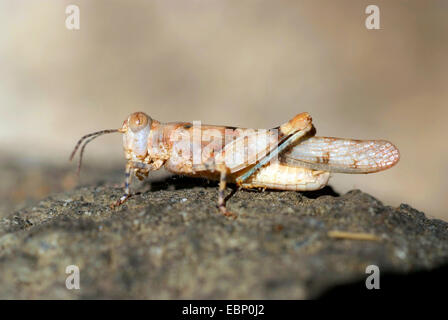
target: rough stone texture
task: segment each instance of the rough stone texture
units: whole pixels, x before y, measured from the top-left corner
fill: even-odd
[[[291,299],[316,297],[335,285],[366,278],[365,267],[375,263],[383,271],[407,272],[433,268],[448,262],[448,222],[427,219],[424,214],[404,204],[397,208],[386,206],[373,197],[356,189],[339,197],[329,188],[315,193],[238,191],[228,201],[228,208],[239,216],[236,220],[220,216],[215,206],[217,194],[216,185],[199,179],[171,178],[137,187],[141,191],[119,209],[110,209],[109,204],[123,193],[121,189],[107,184],[96,184],[50,195],[45,199],[3,216],[0,220],[0,298],[141,298],[156,299],[187,298],[197,299],[240,298]],[[330,238],[327,233],[332,230],[372,233],[379,237],[379,242]],[[67,290],[65,286],[67,265],[76,265],[80,267],[81,290]]]

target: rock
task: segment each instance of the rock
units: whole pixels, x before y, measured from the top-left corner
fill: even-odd
[[[216,184],[190,178],[170,178],[139,187],[140,192],[118,209],[112,209],[108,206],[122,194],[122,189],[104,185],[94,185],[52,195],[41,201],[10,214],[0,220],[0,298],[63,298],[224,299],[296,299],[317,297],[335,285],[366,279],[366,266],[376,265],[384,272],[404,273],[435,268],[448,262],[448,223],[438,220],[427,219],[424,214],[404,204],[396,208],[384,205],[373,197],[356,189],[338,197],[330,188],[310,193],[265,191],[238,191],[228,199],[228,208],[239,216],[235,220],[219,215],[215,205],[217,194]],[[70,265],[78,266],[80,271],[80,290],[68,290],[65,285],[67,276],[66,267]],[[370,240],[331,237],[332,231],[369,234],[374,237]]]

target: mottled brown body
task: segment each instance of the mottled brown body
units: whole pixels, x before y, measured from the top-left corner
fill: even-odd
[[[301,114],[282,126],[268,130],[262,131],[266,139],[258,148],[250,145],[250,139],[259,133],[253,129],[208,125],[195,126],[190,122],[179,122],[163,124],[153,119],[148,140],[148,154],[133,159],[132,149],[125,149],[128,160],[141,161],[152,166],[154,170],[163,167],[172,173],[216,180],[220,180],[220,172],[212,169],[217,158],[223,159],[228,151],[225,147],[243,138],[247,140],[241,141],[240,150],[230,150],[234,153],[250,154],[250,149],[260,158],[277,146],[279,141],[294,130],[303,126],[304,120],[311,121],[309,114]],[[265,188],[289,190],[314,190],[325,186],[329,177],[328,173],[316,170],[293,167],[279,163],[270,163],[261,169],[240,186],[244,188]],[[248,156],[246,161],[228,169],[227,181],[233,183],[256,163],[256,159],[252,159]],[[194,156],[193,147],[195,135],[199,135],[201,153],[199,155],[200,163],[194,163]],[[145,169],[136,169],[138,175],[147,175]],[[310,184],[310,180],[317,180],[318,183]],[[184,153],[185,149],[191,152]]]
[[[125,193],[116,204],[121,205],[130,195],[129,186],[133,173],[142,180],[149,172],[163,167],[172,173],[219,180],[218,206],[223,214],[229,214],[225,206],[224,193],[227,182],[232,182],[243,188],[255,188],[306,191],[320,189],[328,183],[330,172],[357,173],[367,173],[385,170],[399,161],[398,149],[389,142],[381,140],[360,140],[320,137],[314,137],[315,132],[310,114],[302,113],[280,126],[268,130],[209,125],[186,122],[161,123],[140,112],[129,115],[120,129],[99,131],[85,136],[76,145],[73,156],[83,140],[89,138],[81,148],[81,157],[87,143],[101,134],[115,132],[123,133],[123,145],[127,163],[126,168]]]

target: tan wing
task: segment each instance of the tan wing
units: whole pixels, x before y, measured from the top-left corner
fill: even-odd
[[[262,159],[273,150],[278,147],[279,142],[282,142],[287,136],[279,136],[276,131],[266,130],[261,130],[245,129],[237,138],[225,145],[221,152],[218,153],[215,157],[216,163],[224,163],[231,173],[238,171],[256,163]]]
[[[276,128],[268,130],[262,129],[235,129],[235,135],[236,139],[232,140],[226,144],[223,148],[215,157],[215,163],[224,163],[231,173],[238,171],[258,162],[263,159],[283,142],[293,136],[301,137],[313,129],[312,120],[309,114],[305,112],[299,114],[284,124]]]
[[[392,143],[382,140],[360,140],[326,137],[311,137],[284,152],[280,157],[280,162],[290,165],[318,170],[343,173],[371,173],[381,171],[390,168],[398,162],[400,157],[398,149]]]

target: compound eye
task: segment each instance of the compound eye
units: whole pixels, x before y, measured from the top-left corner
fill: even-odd
[[[130,116],[128,121],[129,127],[133,132],[135,132],[139,131],[147,126],[148,122],[148,116],[145,114],[141,112],[137,112],[135,113],[134,113]]]

